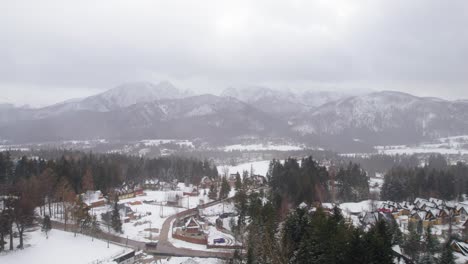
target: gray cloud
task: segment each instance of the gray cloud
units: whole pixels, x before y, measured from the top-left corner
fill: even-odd
[[[103,1],[86,0],[82,1],[27,1],[18,0],[0,2],[0,90],[5,96],[21,103],[56,101],[73,96],[87,95],[128,81],[169,79],[177,85],[196,90],[219,90],[228,86],[266,84],[276,88],[289,87],[298,84],[315,89],[340,89],[359,88],[400,90],[423,95],[453,98],[468,97],[468,30],[468,3],[464,1],[352,1],[348,0],[324,1],[184,1],[121,0]],[[28,91],[39,95],[33,99],[19,95]]]

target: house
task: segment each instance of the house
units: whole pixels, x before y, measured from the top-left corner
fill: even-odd
[[[100,190],[94,191],[89,191],[89,189],[86,193],[80,194],[82,202],[89,208],[94,208],[104,206],[107,202],[102,193]]]
[[[205,188],[210,188],[212,186],[213,182],[214,181],[210,178],[211,177],[206,176],[202,177],[202,178],[200,182],[200,188],[207,189]]]
[[[117,263],[118,264],[133,264],[135,261],[135,251],[133,250],[129,252],[124,252],[124,253],[117,256],[113,258],[113,261]]]
[[[152,190],[159,190],[161,187],[159,179],[148,179],[144,182],[143,186],[145,189]]]
[[[240,177],[240,175],[238,172],[234,174],[231,174],[229,175],[227,180],[231,188],[234,188],[235,186],[237,177]]]
[[[267,184],[267,180],[265,176],[259,175],[255,175],[252,177],[255,185],[258,186],[265,186],[263,185]]]
[[[410,217],[410,222],[417,222],[422,221],[423,225],[423,227],[427,227],[431,225],[435,224],[435,220],[436,220],[433,214],[429,211],[419,210],[421,211],[413,211]]]
[[[203,231],[201,224],[193,217],[190,217],[188,221],[185,223],[184,228],[187,233],[195,234],[200,233]]]
[[[460,220],[461,221],[465,221],[468,217],[468,205],[466,205],[462,203],[461,203],[457,205],[455,209],[455,215],[459,216]]]
[[[460,241],[453,240],[450,245],[453,250],[465,256],[468,256],[468,244]]]
[[[364,216],[362,217],[361,222],[364,225],[373,225],[378,222],[379,217],[378,216],[379,213],[377,212],[365,212]]]
[[[369,225],[373,225],[379,221],[382,220],[386,222],[387,223],[394,223],[395,221],[392,214],[391,213],[381,212],[365,212],[361,220],[361,223],[366,226]]]
[[[434,204],[435,204],[440,207],[441,206],[446,206],[446,205],[445,201],[439,199],[433,198],[429,198],[429,202],[433,203]]]

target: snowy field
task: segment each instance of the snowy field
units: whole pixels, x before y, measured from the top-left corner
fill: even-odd
[[[194,148],[194,146],[192,142],[188,140],[184,140],[168,139],[146,139],[148,140],[143,140],[139,142],[142,143],[146,146],[157,146],[165,144],[175,144],[181,147]]]
[[[247,171],[250,173],[252,167],[255,174],[261,175],[265,177],[267,173],[269,168],[270,161],[269,160],[265,160],[263,161],[259,161],[244,163],[235,166],[217,166],[218,173],[223,174],[224,170],[224,167],[227,167],[229,170],[229,174],[233,174],[238,172],[242,177],[242,175],[243,171]]]
[[[427,143],[411,146],[404,145],[384,146],[376,146],[375,148],[379,154],[385,154],[389,155],[406,154],[410,155],[413,154],[418,154],[437,153],[445,155],[461,155],[468,154],[468,135],[462,135],[464,136],[459,136],[440,138],[431,143]]]
[[[285,145],[268,143],[266,144],[250,144],[248,145],[238,144],[226,146],[224,147],[224,151],[231,151],[235,150],[246,151],[288,151],[303,150],[304,148],[305,147],[294,145]]]
[[[125,248],[111,244],[107,247],[107,243],[103,241],[97,240],[92,241],[90,237],[79,235],[76,237],[71,233],[55,230],[49,231],[49,239],[46,239],[45,233],[38,230],[26,233],[25,246],[25,250],[18,250],[14,252],[0,255],[0,263],[11,264],[27,264],[36,263],[59,264],[67,263],[68,264],[98,263],[111,263],[112,258],[123,253]]]

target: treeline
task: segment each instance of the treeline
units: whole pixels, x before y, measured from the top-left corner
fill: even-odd
[[[274,195],[275,204],[287,210],[291,205],[296,206],[303,202],[307,203],[332,201],[333,202],[342,202],[359,201],[369,198],[369,187],[367,174],[361,168],[358,164],[350,163],[345,166],[338,168],[333,167],[327,170],[327,168],[318,164],[312,157],[307,157],[298,162],[298,160],[293,158],[288,158],[283,163],[277,160],[272,160],[268,173],[269,183]]]
[[[8,152],[0,152],[0,184],[7,185],[12,185],[23,179],[28,179],[34,176],[38,176],[42,174],[47,170],[56,183],[63,179],[67,181],[75,192],[79,193],[84,191],[83,185],[87,185],[84,180],[93,181],[93,188],[101,190],[105,192],[112,188],[118,187],[125,183],[129,185],[134,185],[144,181],[146,178],[157,178],[165,181],[176,180],[189,183],[198,184],[203,176],[207,176],[215,178],[219,175],[216,166],[211,162],[207,160],[202,161],[192,158],[172,157],[168,157],[149,159],[113,154],[96,154],[77,152],[71,152],[63,155],[55,159],[45,160],[41,158],[28,158],[24,156],[18,159],[12,159]],[[88,175],[88,180],[83,176]]]
[[[438,155],[434,155],[429,158],[427,163],[422,167],[396,167],[392,169],[385,175],[384,182],[381,193],[382,200],[403,201],[412,201],[418,197],[426,198],[433,197],[446,200],[461,199],[463,195],[468,194],[468,165],[461,163],[454,165],[449,165],[443,156]]]
[[[420,161],[416,155],[389,155],[375,154],[367,157],[363,156],[353,157],[343,159],[341,164],[351,162],[359,164],[363,167],[370,176],[375,176],[376,173],[384,173],[395,167],[415,167],[419,165]]]

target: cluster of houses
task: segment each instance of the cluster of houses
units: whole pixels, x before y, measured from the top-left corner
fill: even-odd
[[[414,202],[401,202],[401,203],[389,201],[382,203],[378,210],[381,213],[388,213],[390,214],[401,223],[405,223],[414,222],[412,223],[422,222],[424,227],[449,224],[450,222],[454,224],[466,224],[468,213],[468,203],[460,202],[461,203],[449,202],[434,198],[425,199],[421,198],[416,198]]]

